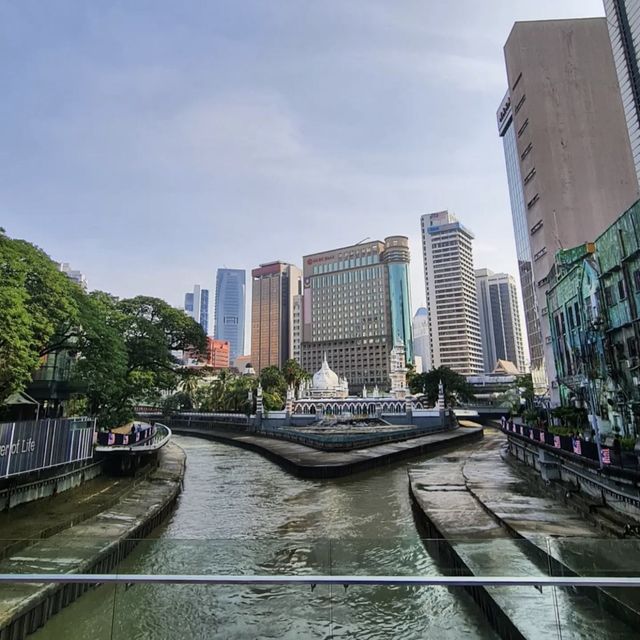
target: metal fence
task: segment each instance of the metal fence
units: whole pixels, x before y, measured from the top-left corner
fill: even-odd
[[[596,443],[587,441],[582,438],[554,434],[548,431],[525,425],[508,423],[501,429],[508,434],[514,434],[530,440],[539,445],[543,445],[582,459],[590,463],[598,464],[599,460],[598,453],[598,447]],[[617,454],[612,448],[602,445],[601,450],[601,461],[604,466],[614,466],[624,468],[628,470],[637,470],[639,460],[635,454],[621,452]]]
[[[69,463],[90,459],[93,455],[93,444],[95,428],[95,419],[86,418],[52,419],[34,421],[0,423],[0,477],[5,478]]]

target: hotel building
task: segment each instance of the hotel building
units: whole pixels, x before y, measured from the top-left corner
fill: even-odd
[[[408,268],[410,258],[408,239],[404,236],[391,236],[382,241],[366,242],[305,256],[303,269],[302,366],[308,372],[316,372],[321,368],[325,352],[330,366],[339,376],[347,378],[352,391],[359,392],[363,386],[390,389],[390,352],[396,343],[405,347],[407,361],[413,362]]]

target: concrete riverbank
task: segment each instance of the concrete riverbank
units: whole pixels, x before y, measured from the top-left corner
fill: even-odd
[[[501,451],[507,442],[501,434],[490,431],[480,446],[467,447],[410,469],[409,476],[412,496],[422,515],[428,537],[439,540],[432,545],[448,570],[466,575],[541,576],[563,573],[567,575],[593,575],[597,562],[590,563],[588,556],[601,557],[600,533],[563,504],[535,492],[528,480],[501,459]],[[592,638],[595,628],[607,630],[601,637],[631,637],[638,618],[632,603],[606,593],[544,588],[539,589],[519,587],[497,588],[492,587],[469,590],[502,638]]]
[[[145,479],[133,484],[131,490],[123,493],[118,501],[74,526],[24,547],[19,552],[9,553],[0,562],[0,573],[58,573],[101,573],[111,571],[135,546],[138,540],[146,536],[161,523],[171,510],[180,492],[186,458],[181,448],[173,443],[161,450],[158,467]],[[8,584],[0,586],[0,640],[20,640],[40,627],[55,613],[73,601],[87,589],[89,585],[74,585]],[[49,505],[50,510],[55,511],[55,507]]]
[[[341,452],[327,452],[287,441],[223,427],[193,425],[189,427],[173,427],[173,431],[178,434],[196,436],[235,445],[257,452],[274,461],[298,477],[307,478],[329,478],[345,476],[392,462],[400,459],[414,457],[481,439],[483,435],[482,427],[460,428],[402,441]]]

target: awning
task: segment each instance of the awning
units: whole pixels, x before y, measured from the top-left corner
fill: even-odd
[[[40,405],[37,401],[30,396],[24,392],[17,392],[8,397],[2,404],[5,405]]]

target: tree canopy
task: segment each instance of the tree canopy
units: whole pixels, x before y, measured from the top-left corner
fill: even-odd
[[[67,278],[43,251],[25,241],[12,239],[0,230],[0,403],[16,391],[23,389],[30,380],[31,375],[43,356],[65,346],[76,332],[79,325],[79,299],[83,293],[79,286]]]
[[[431,405],[435,406],[438,398],[438,388],[441,380],[444,388],[445,400],[447,406],[455,406],[461,403],[469,402],[474,399],[473,387],[467,381],[465,377],[444,366],[432,369],[431,371],[412,375],[409,384],[409,388],[412,394],[417,395],[424,394],[427,398],[427,402]]]
[[[16,391],[24,390],[45,356],[61,351],[69,352],[75,359],[73,377],[80,391],[76,400],[85,406],[88,412],[99,417],[101,424],[111,426],[131,417],[133,403],[148,400],[157,401],[163,392],[177,389],[183,373],[177,366],[171,351],[188,350],[202,353],[206,348],[206,337],[201,327],[190,317],[157,298],[141,296],[120,301],[105,292],[87,293],[78,285],[69,279],[43,251],[25,241],[11,239],[0,229],[0,403]]]

